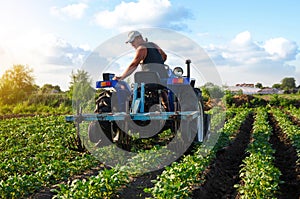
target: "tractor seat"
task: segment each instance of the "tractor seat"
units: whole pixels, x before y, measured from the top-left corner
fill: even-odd
[[[162,84],[160,77],[161,76],[157,73],[159,72],[145,71],[139,71],[134,74],[134,77],[135,83],[145,83],[145,87],[148,88],[153,89],[151,88],[158,89],[163,89],[165,88]]]
[[[134,76],[135,82],[138,83],[152,84],[153,83],[160,84],[161,82],[159,74],[157,72],[143,71],[138,71],[140,72],[136,72]]]

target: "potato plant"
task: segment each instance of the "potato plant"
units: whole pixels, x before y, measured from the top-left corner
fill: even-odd
[[[270,137],[272,133],[272,129],[268,122],[268,110],[265,108],[258,108],[256,112],[255,120],[253,125],[253,129],[252,138],[253,142],[249,144],[247,151],[250,155],[243,160],[243,164],[240,173],[240,177],[243,183],[235,185],[236,189],[237,188],[241,198],[275,198],[275,194],[277,193],[279,187],[278,186],[280,182],[279,178],[281,174],[278,168],[274,167],[274,156],[275,151],[269,142]]]
[[[101,170],[97,175],[86,178],[71,180],[73,175],[80,175],[86,170],[101,163],[92,155],[104,155],[113,158],[116,154],[113,147],[105,147],[96,149],[94,154],[74,152],[68,148],[68,142],[76,133],[73,124],[66,123],[64,116],[34,116],[36,117],[17,118],[0,120],[0,198],[26,198],[44,188],[56,185],[56,189],[52,191],[56,194],[55,198],[108,198],[112,197],[130,183],[133,178],[137,178],[146,172],[148,167],[155,165],[159,168],[172,153],[167,148],[154,146],[151,150],[141,150],[129,158],[124,156],[121,165]],[[247,156],[243,161],[239,175],[240,183],[235,185],[239,198],[273,198],[278,195],[281,172],[274,165],[274,150],[271,146],[269,140],[272,135],[272,127],[268,122],[268,112],[274,116],[277,125],[291,142],[298,153],[298,164],[300,160],[300,135],[299,126],[290,120],[289,115],[299,119],[299,109],[290,107],[284,111],[278,108],[268,107],[254,109],[246,108],[231,108],[222,112],[219,108],[210,110],[211,118],[211,136],[215,136],[217,142],[209,147],[209,143],[193,145],[193,151],[165,168],[163,172],[153,181],[154,186],[144,190],[147,194],[151,193],[154,198],[189,198],[194,188],[204,185],[207,172],[204,172],[216,157],[217,152],[235,144],[234,140],[240,131],[242,124],[247,124],[251,132],[251,141],[246,151]],[[255,113],[255,122],[248,125],[246,119],[250,113]],[[168,136],[167,132],[159,136]],[[156,150],[163,150],[157,155]]]
[[[19,118],[0,120],[0,177],[0,198],[20,198],[25,197],[40,189],[44,186],[48,186],[56,183],[98,164],[94,157],[88,154],[82,154],[68,149],[67,142],[75,132],[73,125],[65,122],[63,116],[55,116],[41,117],[37,116],[35,117]]]
[[[128,183],[132,177],[136,177],[146,172],[148,167],[155,165],[160,166],[160,162],[169,157],[171,153],[166,147],[154,147],[150,150],[142,150],[130,159],[129,159],[125,165],[118,165],[110,169],[105,169],[99,172],[99,174],[83,180],[75,180],[66,185],[65,184],[59,185],[60,189],[56,190],[57,194],[55,198],[65,199],[72,198],[76,199],[87,198],[93,199],[96,198],[109,198],[115,194],[120,188]],[[160,149],[160,153],[155,153]]]
[[[171,166],[167,167],[163,173],[154,180],[154,187],[144,190],[150,193],[156,198],[187,198],[189,195],[193,186],[203,182],[204,175],[203,172],[207,167],[215,156],[217,151],[223,147],[228,145],[233,136],[237,131],[240,127],[250,112],[250,109],[245,109],[242,111],[237,113],[237,115],[226,123],[223,128],[218,131],[218,134],[220,134],[220,138],[214,148],[207,148],[203,145],[199,145],[194,151],[194,153],[186,156],[179,162],[174,162]],[[218,115],[216,118],[219,119],[219,122],[222,122],[224,118]],[[213,120],[212,124],[218,126],[218,122]]]
[[[296,148],[298,156],[298,161],[300,161],[300,127],[296,125],[291,121],[290,121],[285,113],[279,109],[275,108],[272,108],[271,111],[273,114],[283,132],[286,134],[291,141],[293,146]]]
[[[286,110],[292,114],[290,115],[292,115],[300,121],[300,109],[295,107],[291,107],[288,109]]]

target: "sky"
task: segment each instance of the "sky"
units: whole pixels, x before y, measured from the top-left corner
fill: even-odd
[[[296,85],[300,85],[300,25],[300,1],[296,0],[277,1],[265,0],[248,0],[244,1],[230,0],[223,1],[211,0],[207,1],[201,0],[127,0],[123,1],[115,0],[45,0],[41,1],[31,0],[12,0],[8,1],[0,0],[0,76],[14,65],[20,64],[32,68],[35,79],[35,83],[41,86],[45,84],[59,85],[62,90],[67,90],[69,86],[71,73],[79,69],[88,69],[93,68],[91,76],[95,81],[100,78],[102,73],[107,71],[121,74],[130,62],[134,54],[134,49],[129,45],[125,43],[127,33],[132,30],[139,30],[145,37],[161,46],[168,54],[167,64],[171,67],[176,66],[184,66],[184,59],[191,58],[195,72],[195,78],[200,80],[201,84],[208,82],[231,86],[240,83],[261,83],[265,86],[271,86],[281,81],[284,77],[293,77],[296,81]],[[205,66],[199,57],[204,54],[210,59],[210,64]],[[214,69],[202,73],[209,67]],[[158,36],[161,31],[163,36]]]

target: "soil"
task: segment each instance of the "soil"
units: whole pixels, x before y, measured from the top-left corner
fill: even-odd
[[[250,141],[251,132],[253,121],[254,120],[252,115],[250,115],[241,127],[239,132],[236,137],[230,145],[224,148],[217,152],[217,156],[214,162],[210,166],[208,171],[207,171],[205,183],[199,188],[194,190],[192,194],[192,198],[210,199],[217,198],[235,198],[237,194],[234,184],[238,184],[240,180],[239,175],[240,166],[242,163],[242,161],[247,155],[245,151]]]
[[[163,169],[160,170],[144,174],[143,176],[139,176],[138,178],[134,178],[127,186],[127,187],[123,189],[113,197],[111,198],[116,199],[131,199],[144,198],[151,197],[151,194],[148,194],[144,192],[144,188],[149,188],[154,186],[152,182],[150,181],[156,179],[158,175],[159,175],[162,173]]]
[[[154,185],[151,181],[156,179],[158,175],[160,175],[164,170],[165,169],[161,169],[156,171],[150,172],[136,178],[133,178],[129,184],[123,189],[117,193],[116,194],[113,198],[114,199],[132,199],[151,198],[152,196],[153,195],[144,192],[144,189],[147,188],[153,187]],[[186,150],[186,151],[183,156],[179,157],[176,161],[179,162],[184,156],[189,154],[192,153],[193,145]]]
[[[282,174],[280,180],[284,182],[279,186],[279,193],[277,196],[278,199],[300,199],[300,164],[296,165],[297,158],[297,154],[296,150],[292,145],[286,134],[283,133],[273,116],[270,116],[270,123],[273,127],[273,133],[270,139],[271,146],[276,150],[275,155],[275,161],[274,163],[277,168],[279,168]]]
[[[254,97],[251,95],[242,94],[240,95],[234,95],[232,99],[233,100],[233,104],[237,105],[235,106],[238,107],[245,105],[246,103],[250,103],[255,97]]]

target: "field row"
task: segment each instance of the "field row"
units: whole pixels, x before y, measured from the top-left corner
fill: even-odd
[[[216,132],[212,132],[211,138],[208,142],[206,142],[195,149],[194,153],[186,156],[179,162],[174,162],[171,166],[167,167],[163,173],[154,180],[154,187],[145,190],[150,193],[156,198],[183,198],[188,197],[191,193],[192,189],[195,185],[203,183],[204,175],[205,170],[211,162],[216,156],[217,151],[229,144],[234,135],[238,130],[249,113],[250,113],[250,109],[244,109],[232,119],[225,123],[223,127]],[[224,121],[224,116],[218,114],[212,117],[212,130]],[[212,139],[213,135],[216,139]],[[215,143],[210,143],[211,140]]]
[[[273,130],[268,121],[268,110],[265,108],[258,108],[255,115],[255,120],[253,124],[251,142],[246,150],[249,155],[244,159],[240,173],[241,184],[237,184],[235,185],[241,198],[275,198],[275,194],[277,193],[280,180],[279,178],[281,174],[280,170],[274,166],[274,155],[275,151],[272,147],[270,143],[270,138]]]
[[[155,198],[196,198],[202,194],[223,194],[236,195],[241,198],[271,198],[276,197],[280,190],[280,184],[284,183],[281,178],[285,173],[273,163],[278,161],[278,152],[271,140],[275,134],[275,125],[283,132],[296,150],[298,157],[296,166],[299,170],[299,145],[300,135],[299,126],[295,125],[283,111],[275,108],[259,108],[255,109],[243,108],[233,108],[225,112],[212,110],[211,133],[209,139],[203,143],[194,145],[192,152],[182,157],[168,166],[152,182],[154,186],[144,189],[145,193]],[[19,118],[0,121],[0,174],[1,178],[0,185],[0,198],[22,198],[27,197],[45,187],[49,187],[59,183],[55,191],[55,198],[109,198],[118,194],[135,179],[152,170],[154,165],[160,168],[174,156],[174,152],[163,146],[155,146],[148,150],[140,150],[129,157],[123,154],[116,153],[117,147],[113,145],[95,150],[99,155],[110,155],[114,158],[123,158],[124,162],[111,168],[103,168],[97,175],[86,178],[81,178],[67,181],[71,177],[95,166],[101,164],[94,156],[88,153],[79,153],[68,148],[68,142],[76,133],[73,125],[65,122],[63,116]],[[228,183],[223,183],[226,188],[219,185],[214,178],[219,178],[220,184],[224,175],[223,171],[229,176]],[[299,116],[296,109],[289,112],[295,117]],[[274,117],[276,124],[270,124],[270,116]],[[232,161],[237,164],[232,166]]]

